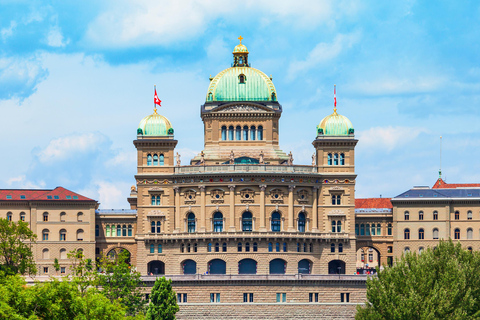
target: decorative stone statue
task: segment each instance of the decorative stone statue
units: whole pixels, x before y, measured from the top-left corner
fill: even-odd
[[[291,150],[290,153],[288,155],[289,159],[288,157],[288,165],[291,165],[289,166],[293,165],[293,156]]]
[[[177,151],[176,156],[176,165],[179,166],[181,165],[181,161],[179,153]]]
[[[264,164],[264,156],[263,149],[260,153],[259,159],[259,163],[262,164]]]
[[[234,154],[233,150],[231,150],[229,163],[232,164],[234,164]]]
[[[133,184],[131,187],[131,191],[132,193],[136,192],[136,188]]]
[[[312,166],[315,166],[315,153],[313,153],[312,156]]]
[[[200,164],[204,164],[203,165],[205,164],[205,160],[204,155],[205,157],[203,150],[201,152]]]

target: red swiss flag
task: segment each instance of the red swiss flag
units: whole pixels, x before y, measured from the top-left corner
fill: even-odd
[[[156,90],[155,88],[154,100],[154,104],[161,106],[161,101],[158,97]]]

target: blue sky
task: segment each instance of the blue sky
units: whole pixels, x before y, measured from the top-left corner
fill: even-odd
[[[231,65],[233,49],[240,34],[249,50],[251,65],[272,76],[283,111],[280,126],[280,145],[285,152],[293,151],[296,164],[309,164],[316,125],[333,110],[333,84],[337,85],[338,111],[353,122],[359,142],[356,149],[357,197],[394,196],[415,185],[433,185],[438,176],[439,162],[439,137],[443,136],[443,176],[450,182],[480,182],[480,4],[475,1],[261,1],[230,2],[221,0],[199,1],[18,1],[0,0],[0,132],[1,138],[0,179],[2,188],[53,188],[60,185],[99,200],[102,208],[127,208],[126,198],[134,181],[136,153],[132,143],[139,120],[152,112],[152,90],[155,83],[162,102],[161,113],[172,121],[179,142],[177,147],[184,163],[203,148],[203,125],[199,116],[200,105],[204,102],[210,77]]]

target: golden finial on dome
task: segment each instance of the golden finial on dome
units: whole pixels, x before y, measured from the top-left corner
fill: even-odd
[[[240,42],[241,45],[242,43],[243,37],[242,36],[238,36],[240,37],[238,38]]]

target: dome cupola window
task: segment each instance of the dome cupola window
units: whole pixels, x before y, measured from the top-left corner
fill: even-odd
[[[243,84],[244,83],[245,83],[246,78],[244,74],[240,74],[239,77],[239,83]]]

